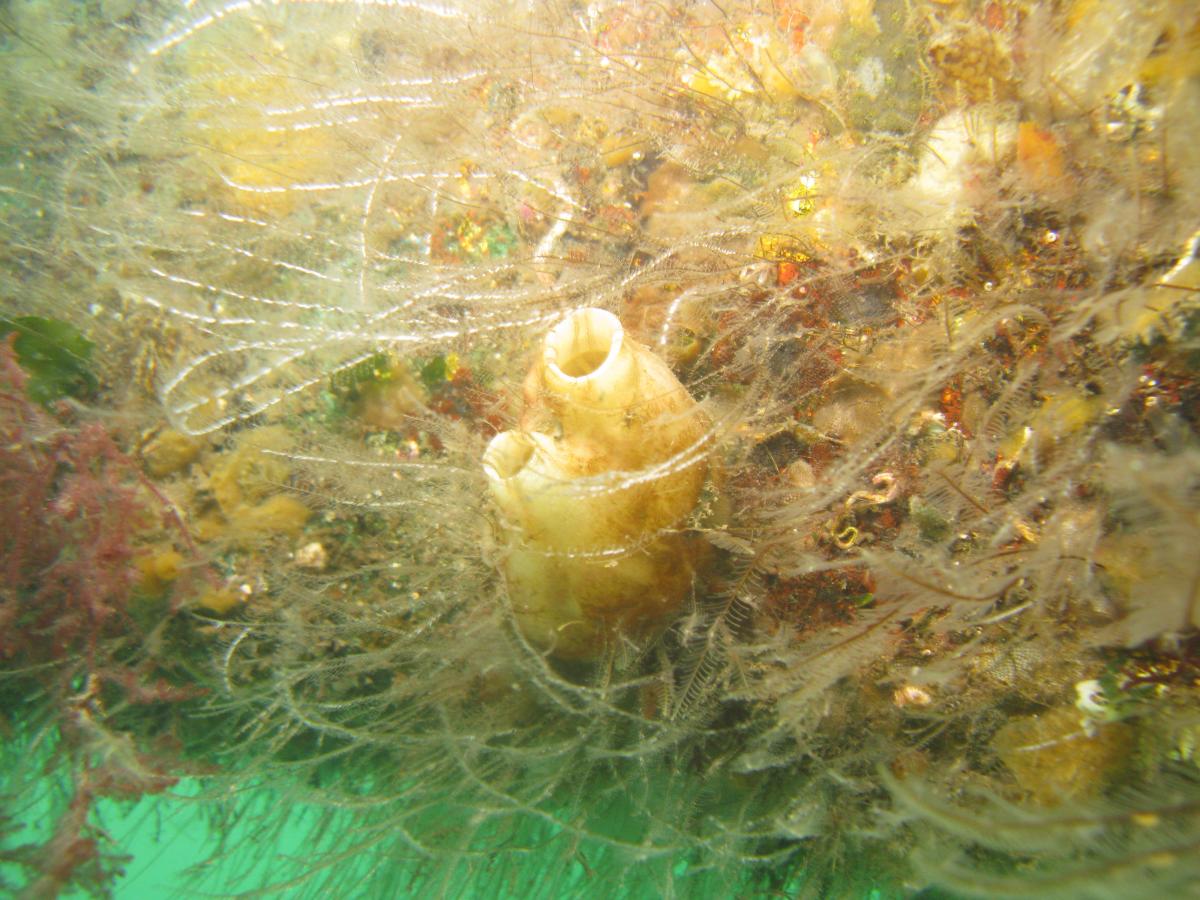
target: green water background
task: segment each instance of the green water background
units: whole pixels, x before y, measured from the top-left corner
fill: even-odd
[[[224,896],[298,878],[297,882],[265,894],[276,897],[400,897],[529,898],[547,896],[567,898],[596,888],[595,880],[618,875],[596,866],[590,874],[578,865],[572,867],[573,885],[538,886],[537,877],[550,861],[527,856],[522,865],[522,886],[512,891],[485,869],[451,878],[458,888],[449,895],[438,889],[445,886],[404,863],[369,854],[350,860],[336,879],[345,890],[331,892],[303,880],[334,829],[353,826],[352,812],[335,811],[331,830],[328,809],[283,798],[272,788],[242,790],[230,800],[213,799],[210,786],[197,779],[183,779],[168,793],[132,801],[97,800],[90,820],[112,839],[110,847],[126,858],[112,895],[115,900],[178,900]],[[70,784],[48,776],[22,798],[22,808],[10,811],[23,825],[10,839],[10,846],[48,840]],[[19,872],[12,865],[0,865],[0,875],[9,886],[22,887]],[[846,895],[847,900],[886,900],[891,894],[878,889]],[[613,894],[629,900],[640,900],[637,889],[626,888]],[[680,860],[674,868],[677,878],[687,876],[687,862]],[[708,891],[690,894],[682,881],[680,897],[709,897]],[[771,896],[792,896],[802,882]],[[645,900],[658,896],[647,882]],[[66,898],[85,897],[82,891],[64,893]],[[288,804],[287,815],[281,815],[280,805]]]

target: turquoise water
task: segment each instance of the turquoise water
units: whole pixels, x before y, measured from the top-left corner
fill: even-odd
[[[182,798],[198,796],[204,788],[198,783],[183,782],[173,792],[178,796],[168,801],[146,796],[133,805],[109,803],[98,808],[97,820],[113,836],[115,845],[131,855],[132,859],[124,868],[125,874],[116,884],[115,896],[121,900],[182,899],[197,896],[199,879],[192,869],[202,865],[210,835],[209,826],[199,808],[187,804]],[[302,832],[296,835],[295,845],[298,850],[304,836]]]

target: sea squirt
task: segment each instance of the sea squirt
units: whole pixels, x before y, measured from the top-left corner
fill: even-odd
[[[547,334],[525,385],[526,407],[521,428],[497,434],[485,450],[483,465],[493,499],[499,509],[504,571],[518,628],[531,644],[562,659],[593,660],[621,636],[633,639],[652,636],[663,628],[691,588],[696,550],[683,525],[698,503],[708,470],[704,444],[708,424],[698,405],[664,362],[646,348],[629,339],[617,317],[602,309],[582,308],[570,313]]]

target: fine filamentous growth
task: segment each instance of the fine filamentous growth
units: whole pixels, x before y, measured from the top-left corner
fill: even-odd
[[[204,896],[275,890],[288,897],[730,898],[1195,896],[1200,862],[1200,8],[1182,0],[744,0],[658,3],[459,0],[7,0],[0,14],[0,891],[30,897],[120,895],[129,860],[105,817],[153,794],[165,826],[183,809],[207,821],[209,839],[185,884]]]

